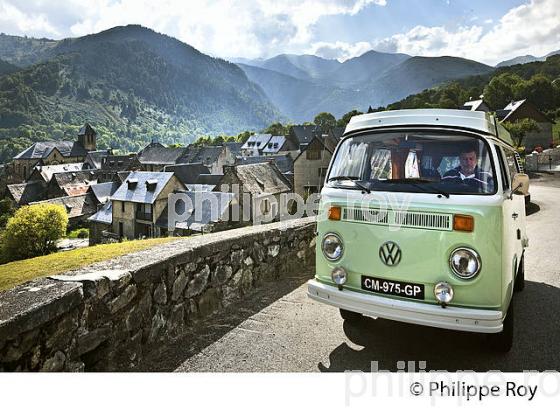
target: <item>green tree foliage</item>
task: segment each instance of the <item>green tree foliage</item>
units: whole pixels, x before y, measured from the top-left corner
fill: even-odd
[[[9,218],[13,216],[15,209],[11,200],[10,200],[6,198],[1,200],[0,201],[0,229],[4,229]]]
[[[509,131],[516,147],[521,147],[523,143],[524,139],[528,133],[540,130],[539,126],[533,119],[526,118],[519,120],[513,122],[509,122],[507,121],[503,123],[504,127]]]
[[[286,135],[286,129],[280,122],[276,122],[267,127],[264,131],[264,133],[268,134],[277,135]]]
[[[314,120],[314,124],[320,127],[323,133],[327,133],[329,129],[336,126],[337,122],[336,123],[336,118],[330,113],[324,112],[322,112],[315,116]]]
[[[3,240],[4,244],[3,257],[6,260],[15,260],[28,258],[47,254],[56,250],[56,241],[64,236],[66,232],[68,221],[68,217],[66,212],[62,206],[49,204],[36,204],[22,207],[15,212],[14,216],[8,220]]]
[[[336,126],[344,128],[349,122],[352,117],[358,115],[363,114],[363,113],[357,110],[353,110],[345,114],[336,122]]]
[[[484,89],[484,97],[491,107],[498,109],[503,108],[519,95],[518,91],[520,83],[524,80],[516,74],[504,73],[493,78]]]

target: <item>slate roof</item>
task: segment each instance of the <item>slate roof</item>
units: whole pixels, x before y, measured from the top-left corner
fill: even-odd
[[[46,182],[38,180],[19,184],[11,184],[6,187],[10,195],[13,199],[18,205],[24,205],[28,204],[32,202],[39,201],[45,199],[46,195]]]
[[[241,151],[242,147],[244,144],[240,142],[225,142],[223,145],[232,152],[234,156],[238,156],[241,155]]]
[[[87,134],[85,133],[93,134],[97,135],[96,131],[93,129],[89,123],[85,123],[84,126],[81,127],[78,133],[78,136],[83,136]]]
[[[223,174],[200,174],[195,183],[197,184],[208,185],[215,185],[213,186],[219,185],[223,177]]]
[[[255,149],[260,150],[264,149],[272,137],[272,134],[254,134],[249,137],[245,142],[242,147],[243,150],[253,150]]]
[[[255,195],[266,194],[276,194],[290,191],[291,189],[288,181],[274,164],[268,163],[260,163],[256,164],[241,165],[234,167],[235,173],[241,182],[245,190]]]
[[[57,149],[63,157],[69,157],[86,156],[87,151],[79,142],[71,141],[48,141],[44,142],[36,142],[28,148],[16,155],[13,159],[40,159],[45,158],[50,154],[53,149]]]
[[[105,183],[100,183],[89,186],[89,189],[98,203],[106,203],[109,199],[116,191],[119,188],[120,184],[115,182],[107,182]]]
[[[174,148],[166,147],[159,143],[151,143],[141,151],[140,151],[138,155],[138,159],[141,164],[175,164],[178,158],[182,156],[185,152],[185,148]]]
[[[55,173],[70,172],[74,172],[81,171],[84,167],[84,163],[67,163],[69,164],[46,165],[35,166],[33,173],[37,172],[45,182],[49,182],[52,178]],[[29,177],[32,178],[33,174]]]
[[[32,203],[33,204],[49,204],[62,205],[66,209],[69,219],[82,217],[88,215],[93,215],[97,210],[92,193],[87,193],[81,195],[56,198]]]
[[[117,171],[129,170],[136,167],[139,167],[140,163],[138,162],[138,158],[137,154],[129,154],[127,155],[109,155],[104,159],[102,161],[101,169],[106,170],[119,170]]]
[[[88,218],[88,221],[93,222],[105,224],[112,224],[112,202],[108,200],[95,214]]]
[[[235,165],[242,165],[271,162],[275,164],[282,173],[293,172],[294,167],[292,157],[288,154],[283,155],[276,155],[260,156],[244,157],[236,159]]]
[[[235,194],[231,193],[217,192],[200,192],[187,192],[183,193],[189,198],[193,208],[185,209],[187,205],[184,201],[177,201],[177,207],[176,211],[179,216],[184,214],[185,220],[175,224],[175,228],[202,232],[204,227],[220,221],[231,203],[235,200]],[[166,207],[156,222],[157,226],[168,228],[168,208]],[[213,209],[208,205],[208,200],[219,205]],[[197,203],[203,204],[199,209],[195,209]]]
[[[477,99],[479,100],[473,100],[465,102],[462,108],[463,109],[469,110],[472,111],[477,111],[477,109],[485,102],[481,99]]]
[[[320,127],[315,125],[296,125],[292,127],[292,134],[296,137],[299,142],[300,146],[309,144],[314,136],[321,136],[322,132]]]
[[[54,173],[50,183],[55,184],[69,196],[80,195],[86,193],[88,190],[90,185],[96,184],[99,178],[99,170],[83,170],[81,171],[72,172]]]
[[[203,191],[201,192],[209,191],[213,191],[216,186],[217,185],[199,184],[186,184],[188,191]]]
[[[262,151],[264,155],[265,154],[274,154],[281,150],[286,142],[286,138],[283,136],[272,136]]]
[[[131,202],[153,204],[158,197],[162,190],[174,175],[172,172],[154,172],[132,171],[126,179],[110,198],[112,200],[127,201]],[[150,190],[147,183],[149,181],[155,181],[155,187]]]
[[[200,163],[205,165],[209,165],[214,164],[222,153],[225,148],[222,146],[199,146],[189,145],[184,151],[183,155],[178,158],[176,162],[177,164]]]
[[[100,150],[96,151],[89,151],[87,154],[84,162],[88,163],[89,164],[91,168],[97,169],[101,169],[102,165],[103,158],[107,158],[110,154],[110,150]]]
[[[200,174],[210,174],[210,170],[205,166],[200,163],[188,163],[186,164],[168,165],[164,167],[164,172],[174,172],[178,179],[185,184],[195,184]]]

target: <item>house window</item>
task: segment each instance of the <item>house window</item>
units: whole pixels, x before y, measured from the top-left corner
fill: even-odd
[[[328,168],[319,168],[318,170],[318,174],[319,178],[323,179],[326,175]]]
[[[268,199],[264,199],[263,201],[262,199],[260,206],[262,215],[265,215],[269,213],[270,209],[270,203]]]
[[[119,222],[118,229],[118,233],[119,237],[123,237],[124,231],[124,226],[123,222]]]
[[[307,150],[306,151],[306,159],[309,160],[320,160],[321,158],[321,151],[319,150],[313,150],[309,149]]]
[[[125,211],[125,203],[123,200],[121,203],[121,212],[124,213]]]

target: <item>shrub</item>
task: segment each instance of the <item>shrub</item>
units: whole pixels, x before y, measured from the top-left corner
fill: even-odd
[[[47,254],[56,250],[56,241],[61,238],[65,234],[68,222],[68,217],[64,208],[60,205],[44,204],[35,204],[37,205],[24,206],[17,210],[13,217],[8,220],[6,227],[4,239],[4,259],[11,260],[23,259]]]
[[[79,238],[88,238],[89,236],[89,230],[86,228],[80,228],[70,232],[67,236],[72,239]]]

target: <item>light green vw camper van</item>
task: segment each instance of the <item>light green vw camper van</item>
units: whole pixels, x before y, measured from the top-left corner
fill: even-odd
[[[528,190],[528,177],[523,172],[509,132],[488,113],[460,110],[423,109],[390,111],[352,117],[332,159],[322,191],[317,225],[316,276],[308,282],[308,294],[312,299],[338,307],[344,320],[358,323],[363,315],[434,327],[487,334],[496,351],[509,351],[512,345],[514,320],[513,309],[514,293],[524,288],[524,250],[528,245],[524,197]]]

